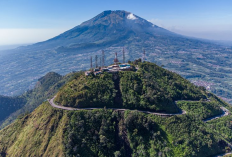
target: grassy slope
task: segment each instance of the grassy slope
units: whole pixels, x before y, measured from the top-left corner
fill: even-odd
[[[106,73],[106,74],[98,76],[86,77],[83,75],[81,75],[75,79],[65,85],[60,91],[57,96],[56,102],[57,101],[62,105],[66,106],[81,107],[88,107],[86,106],[92,107],[96,107],[113,106],[113,99],[115,94],[113,81],[112,80],[112,76]]]
[[[62,111],[55,110],[46,103],[37,108],[33,113],[26,116],[5,128],[0,132],[0,152],[7,152],[7,156],[64,156],[63,151],[63,133],[64,129],[67,124],[67,114]],[[7,148],[7,150],[3,149]]]

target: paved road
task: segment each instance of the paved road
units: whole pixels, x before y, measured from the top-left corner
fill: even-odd
[[[221,118],[221,117],[229,115],[230,111],[229,113],[229,110],[224,107],[220,107],[223,112],[221,115],[217,115],[203,120],[205,122],[206,122],[216,119]],[[181,101],[194,102],[198,102],[200,101],[192,100],[180,100]],[[207,98],[206,102],[210,102],[212,100],[208,99]],[[175,105],[176,103],[177,102],[179,101],[175,101]]]
[[[52,99],[48,100],[51,106],[53,106],[53,107],[65,110],[88,110],[101,109],[99,108],[76,108],[68,107],[57,105],[54,103],[54,100],[56,96],[55,95]],[[187,113],[186,111],[182,110],[181,109],[179,113],[164,113],[148,111],[138,110],[136,110],[137,111],[149,114],[152,114],[162,116],[167,116],[182,115]],[[220,108],[223,110],[223,114],[208,118],[209,119],[202,120],[205,122],[225,116],[229,115],[229,111],[226,108],[222,107]],[[128,109],[112,108],[108,108],[106,109],[111,109],[119,111],[124,111],[126,110],[135,111],[135,110]],[[193,102],[194,101],[188,100],[182,100],[185,101],[189,101]],[[176,102],[179,102],[177,101],[175,101],[175,104],[176,106]],[[209,101],[211,100],[206,100]],[[181,99],[180,101],[182,101]]]
[[[102,109],[100,108],[76,108],[68,107],[57,105],[54,103],[54,100],[56,96],[55,95],[52,99],[48,100],[51,106],[53,106],[53,107],[65,110],[87,110]],[[166,113],[154,112],[150,111],[136,110],[136,111],[137,111],[150,114],[158,115],[162,116],[166,116],[181,115],[186,114],[186,111],[182,110],[178,113]],[[135,111],[135,110],[126,109],[114,108],[108,108],[106,109],[111,109],[119,111],[124,111],[126,110]]]
[[[208,118],[202,121],[206,122],[216,119],[221,118],[221,117],[229,115],[229,110],[228,110],[224,107],[219,107],[222,109],[223,113],[220,115],[219,115],[212,117]]]

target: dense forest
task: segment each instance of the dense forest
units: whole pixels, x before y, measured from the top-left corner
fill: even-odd
[[[188,112],[188,114],[194,115],[194,116],[199,118],[200,119],[206,119],[212,117],[216,115],[219,115],[223,113],[223,112],[218,104],[218,102],[214,101],[210,102],[200,101],[181,101],[177,102],[178,107],[179,107],[184,110]]]

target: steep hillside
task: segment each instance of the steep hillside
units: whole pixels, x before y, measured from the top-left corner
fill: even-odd
[[[126,60],[133,60],[141,57],[143,48],[146,50],[146,61],[154,62],[159,65],[163,65],[168,69],[178,73],[199,85],[203,85],[220,96],[232,99],[231,72],[232,49],[214,44],[209,42],[199,40],[178,35],[157,26],[138,16],[126,11],[104,11],[93,18],[47,41],[5,52],[10,55],[0,56],[0,65],[2,69],[0,72],[0,83],[2,88],[0,90],[0,95],[19,95],[29,88],[34,86],[38,78],[45,75],[48,71],[54,71],[63,75],[73,71],[83,70],[89,68],[89,56],[101,55],[101,50],[105,50],[105,65],[111,64],[114,56],[114,52],[121,52],[124,46],[126,53]]]
[[[56,73],[52,72],[50,72],[43,77],[39,79],[34,89],[26,92],[24,94],[17,98],[13,98],[9,97],[8,99],[12,100],[10,101],[0,101],[0,104],[4,104],[3,108],[0,109],[1,117],[4,117],[0,121],[0,129],[1,129],[13,122],[17,117],[29,112],[31,112],[43,102],[49,98],[57,92],[59,88],[65,84],[72,76],[73,78],[73,74],[71,73],[65,76],[62,76]],[[5,98],[7,97],[3,97],[1,98]]]
[[[18,120],[1,131],[0,139],[0,151],[2,156],[13,156],[17,157],[22,156],[64,156],[63,147],[63,131],[66,126],[67,122],[67,115],[60,111],[55,110],[48,106],[44,104],[39,107],[31,114],[25,116]]]
[[[79,107],[113,107],[120,108],[143,109],[153,110],[163,112],[167,112],[174,113],[179,111],[174,102],[174,101],[179,100],[195,100],[206,99],[205,91],[202,90],[176,74],[168,71],[160,67],[153,63],[145,62],[147,63],[138,63],[138,71],[122,71],[114,74],[106,73],[97,76],[93,75],[87,77],[83,75],[65,85],[59,92],[55,100],[59,104],[64,106]]]
[[[22,156],[108,156],[142,156],[146,157],[151,156],[208,156],[217,154],[225,151],[226,143],[221,140],[218,136],[214,134],[206,127],[204,123],[190,116],[176,116],[167,118],[136,112],[124,112],[100,109],[91,111],[65,111],[52,108],[48,103],[44,103],[30,114],[25,116],[6,128],[0,131],[0,155],[4,155],[17,157]]]

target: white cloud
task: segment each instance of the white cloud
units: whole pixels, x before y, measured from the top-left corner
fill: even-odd
[[[127,17],[127,19],[133,20],[137,19],[131,12]]]
[[[49,39],[62,33],[68,29],[66,28],[64,29],[0,29],[0,45],[11,45],[16,44],[33,43],[43,41]]]

